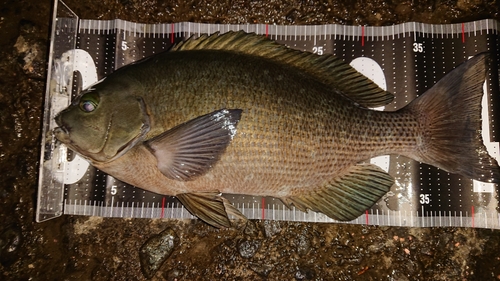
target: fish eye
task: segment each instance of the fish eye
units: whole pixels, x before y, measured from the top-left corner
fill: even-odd
[[[81,97],[79,105],[81,110],[85,112],[93,112],[97,107],[99,103],[99,96],[97,92],[90,92],[85,94]]]

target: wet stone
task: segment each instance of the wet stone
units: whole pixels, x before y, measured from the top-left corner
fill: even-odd
[[[366,234],[365,235],[369,233],[370,227],[366,226],[363,226],[361,232],[362,234]]]
[[[23,70],[26,75],[31,78],[39,79],[43,79],[44,72],[41,68],[45,67],[45,58],[43,55],[44,53],[40,44],[28,41],[26,38],[21,35],[17,39],[14,47],[18,53],[18,61],[19,65]]]
[[[434,251],[430,248],[428,247],[424,247],[420,249],[420,253],[421,253],[428,256],[432,256],[434,255]]]
[[[219,263],[218,265],[217,263],[216,270],[217,274],[221,276],[225,274],[227,271],[227,265],[226,267],[225,263]]]
[[[300,266],[297,270],[295,274],[295,279],[298,280],[313,280],[315,277],[315,273],[313,269],[307,266]]]
[[[175,233],[172,229],[168,228],[159,234],[148,239],[145,244],[141,247],[139,254],[140,258],[141,266],[143,273],[147,278],[151,278],[157,271],[166,260],[172,253],[174,249],[177,244],[177,238]]]
[[[0,236],[0,263],[4,266],[9,266],[14,263],[20,258],[18,252],[22,243],[21,238],[21,230],[15,226],[11,226],[4,231]]]
[[[183,271],[179,269],[172,269],[167,272],[165,276],[166,278],[166,280],[177,280],[178,278],[183,276]]]
[[[255,254],[259,249],[262,243],[261,241],[257,240],[242,240],[238,245],[238,250],[241,257],[246,258],[250,258],[254,256]]]
[[[249,220],[248,220],[244,229],[244,234],[250,236],[254,237],[258,236],[259,232],[256,226],[255,227],[255,223]]]
[[[249,268],[260,276],[265,278],[266,276],[267,278],[273,268],[273,266],[269,265],[254,263],[249,263]]]
[[[304,234],[300,234],[298,238],[297,253],[302,256],[306,255],[309,251],[311,247],[311,242],[308,237]]]
[[[379,253],[384,249],[385,245],[382,243],[376,243],[378,244],[373,244],[368,246],[368,248],[367,248],[369,252],[374,253]]]
[[[277,234],[281,232],[282,229],[279,222],[278,221],[274,221],[266,220],[263,224],[265,237],[270,238]]]
[[[406,276],[402,272],[398,270],[394,270],[391,276],[387,276],[389,277],[389,280],[394,280],[409,281],[410,279]]]

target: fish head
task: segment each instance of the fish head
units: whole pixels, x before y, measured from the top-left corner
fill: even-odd
[[[92,162],[104,163],[114,160],[126,152],[143,138],[150,128],[149,119],[143,99],[139,96],[139,89],[130,83],[113,83],[118,81],[108,81],[112,83],[100,83],[85,90],[65,109],[54,118],[58,127],[54,129],[55,137],[70,148]]]

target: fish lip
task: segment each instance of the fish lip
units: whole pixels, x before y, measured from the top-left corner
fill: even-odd
[[[61,126],[54,128],[54,132],[57,134],[58,133],[62,133],[66,135],[69,135],[69,129],[65,126],[61,125]]]
[[[53,129],[53,135],[58,139],[61,141],[60,137],[57,137],[62,135],[64,136],[68,136],[69,134],[69,133],[65,127],[57,127]]]
[[[58,113],[54,119],[56,123],[59,127],[57,127],[53,130],[56,130],[64,132],[64,134],[69,135],[69,132],[71,128],[62,120],[62,115],[60,112],[59,115]]]

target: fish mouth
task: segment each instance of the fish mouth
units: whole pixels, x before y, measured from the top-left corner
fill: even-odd
[[[69,129],[64,126],[60,126],[55,128],[54,127],[53,131],[56,137],[57,138],[61,141],[64,141],[58,136],[69,136]]]
[[[56,123],[59,127],[57,127],[53,130],[56,131],[58,131],[60,134],[61,132],[67,135],[69,135],[70,127],[63,121],[62,116],[60,113],[59,114],[58,113],[54,119]]]
[[[55,119],[56,123],[59,127],[55,127],[52,131],[52,136],[56,139],[63,144],[67,145],[69,147],[73,150],[75,150],[75,148],[72,141],[70,137],[70,126],[64,123],[58,115]]]
[[[80,153],[84,158],[88,159],[88,156],[83,153],[79,146],[75,144],[71,137],[71,134],[72,126],[66,123],[62,117],[62,114],[64,111],[59,112],[54,118],[55,123],[59,126],[55,127],[52,131],[53,136],[59,141],[64,144],[69,148],[74,151]]]

